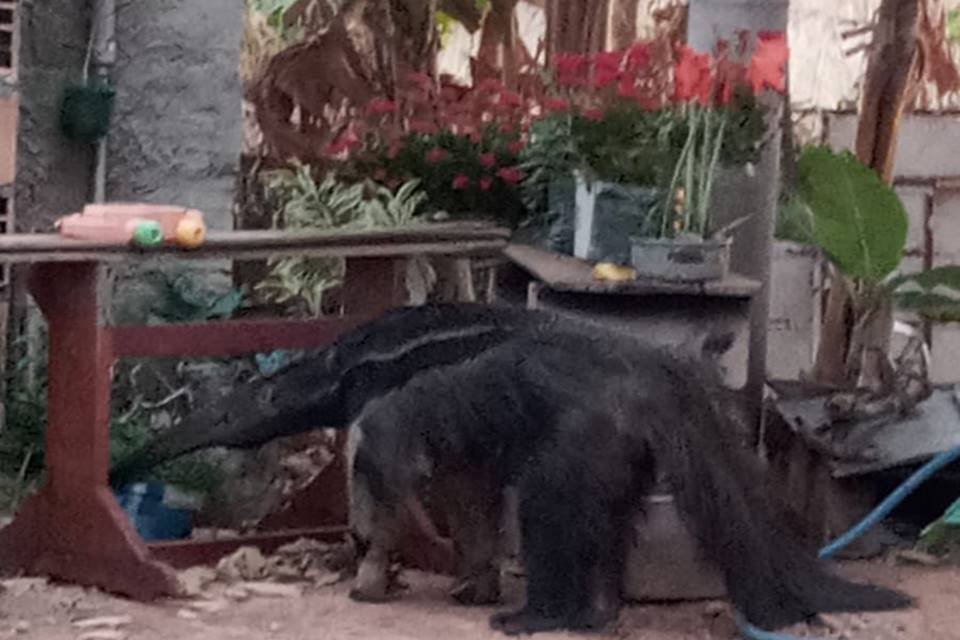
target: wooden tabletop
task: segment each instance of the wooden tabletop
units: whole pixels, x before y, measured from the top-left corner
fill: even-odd
[[[600,281],[594,279],[592,273],[593,265],[586,261],[570,256],[542,250],[531,246],[512,244],[505,251],[505,256],[552,290],[560,292],[631,295],[692,295],[737,298],[751,298],[760,287],[760,283],[736,274],[731,274],[721,280],[685,283],[650,279],[639,279],[622,282]]]
[[[133,261],[162,257],[181,259],[221,259],[250,260],[289,256],[330,257],[394,257],[423,254],[458,255],[491,255],[501,253],[510,239],[510,230],[483,223],[461,223],[425,224],[421,226],[367,231],[287,231],[265,230],[235,231],[208,231],[204,245],[188,250],[167,246],[143,249],[123,244],[67,238],[56,233],[0,234],[0,262],[43,262],[88,261],[106,262]]]

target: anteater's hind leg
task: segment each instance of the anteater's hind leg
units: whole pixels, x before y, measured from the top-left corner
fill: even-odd
[[[358,454],[363,444],[363,434],[359,424],[350,426],[345,454],[348,469],[350,529],[356,543],[360,559],[353,587],[349,595],[353,600],[365,602],[383,602],[390,598],[393,584],[390,575],[390,554],[396,547],[399,510],[396,505],[388,504],[373,491],[372,479],[363,465],[358,465]]]
[[[489,475],[480,470],[467,470],[444,479],[443,497],[455,553],[455,580],[449,594],[458,602],[467,605],[488,605],[500,602],[500,574],[498,558],[499,540],[499,526],[502,509],[502,490]]]
[[[350,491],[350,507],[351,531],[357,543],[358,551],[361,556],[354,585],[349,595],[354,600],[366,602],[383,602],[390,598],[393,587],[389,572],[391,552],[395,549],[398,521],[396,510],[376,500],[369,490],[368,482],[362,473],[353,473]]]

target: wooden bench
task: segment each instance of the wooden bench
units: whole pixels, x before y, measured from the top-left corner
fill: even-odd
[[[302,508],[286,520],[297,528],[227,541],[146,544],[133,529],[108,488],[111,375],[113,364],[121,358],[224,357],[282,349],[321,348],[348,330],[394,306],[405,304],[405,261],[412,256],[490,257],[501,254],[509,239],[509,231],[481,224],[445,224],[370,232],[340,232],[210,231],[203,247],[188,251],[168,247],[142,251],[112,244],[73,240],[54,234],[17,234],[0,236],[0,263],[30,263],[29,289],[48,322],[49,358],[48,421],[45,438],[46,481],[21,507],[10,525],[0,530],[0,568],[50,576],[143,600],[176,593],[177,586],[172,567],[211,560],[245,543],[270,549],[301,535],[340,540],[348,522],[343,458],[336,458],[299,500]],[[97,290],[101,266],[156,259],[169,261],[210,259],[255,260],[280,256],[343,257],[347,263],[343,294],[344,315],[313,320],[245,320],[150,326],[107,326],[100,317],[105,294]]]

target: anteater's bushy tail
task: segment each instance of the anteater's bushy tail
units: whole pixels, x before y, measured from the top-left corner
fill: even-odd
[[[913,599],[895,590],[852,582],[830,573],[811,548],[777,516],[781,511],[756,461],[730,439],[725,417],[710,400],[714,383],[703,371],[682,363],[665,365],[666,376],[677,407],[683,407],[681,420],[651,420],[649,407],[641,408],[646,428],[653,430],[653,443],[672,478],[678,506],[705,555],[723,574],[730,599],[747,621],[760,628],[776,629],[809,619],[822,612],[900,609],[911,605]]]

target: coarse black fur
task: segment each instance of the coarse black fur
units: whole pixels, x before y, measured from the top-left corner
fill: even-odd
[[[110,482],[115,487],[137,479],[156,466],[196,450],[213,447],[254,448],[278,438],[322,428],[346,428],[369,400],[404,382],[421,370],[453,363],[478,354],[510,337],[518,326],[535,322],[550,325],[552,316],[506,307],[493,307],[477,304],[434,304],[394,309],[342,337],[322,352],[305,357],[268,378],[260,378],[240,386],[211,406],[200,409],[115,465],[111,471]]]
[[[670,480],[681,511],[705,557],[722,571],[732,603],[753,625],[773,629],[808,619],[820,612],[901,608],[912,603],[907,596],[892,590],[849,582],[828,572],[810,548],[777,520],[778,506],[754,460],[732,444],[732,427],[711,399],[719,386],[706,367],[600,329],[564,331],[562,322],[542,331],[534,322],[503,343],[474,358],[419,373],[407,383],[369,402],[357,422],[353,472],[358,486],[369,492],[380,512],[398,511],[402,501],[425,482],[463,474],[490,479],[493,486],[516,484],[520,498],[522,557],[527,576],[526,603],[519,611],[494,615],[491,624],[509,634],[556,629],[595,629],[617,615],[629,519],[659,471]]]
[[[616,614],[628,517],[660,468],[671,476],[680,506],[706,555],[722,569],[733,601],[751,623],[773,629],[824,611],[893,608],[910,604],[900,593],[850,583],[824,572],[813,553],[778,523],[772,499],[752,461],[728,444],[729,423],[710,401],[716,386],[697,363],[689,364],[596,327],[586,328],[545,313],[503,308],[441,305],[396,311],[348,335],[318,357],[293,366],[272,380],[243,386],[212,410],[190,418],[115,470],[113,480],[194,449],[211,446],[256,446],[272,439],[320,427],[345,425],[359,414],[353,471],[379,510],[396,510],[430,478],[469,478],[468,485],[498,487],[516,483],[521,497],[523,560],[528,574],[527,603],[521,611],[495,617],[494,625],[512,633],[560,627],[593,628]],[[273,398],[257,404],[258,392],[272,388]]]

